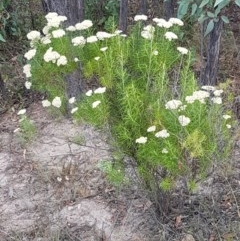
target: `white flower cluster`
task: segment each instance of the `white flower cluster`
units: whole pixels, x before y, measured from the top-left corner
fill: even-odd
[[[134,21],[145,21],[149,18],[145,15],[137,15],[134,17]]]
[[[93,35],[94,36],[90,36],[86,38],[86,42],[89,43],[93,43],[98,41],[98,38],[97,37]]]
[[[80,37],[76,37],[72,39],[72,42],[74,46],[84,45],[86,42],[86,41],[83,36],[78,36]]]
[[[180,53],[184,55],[187,54],[188,54],[188,49],[187,49],[183,47],[177,47],[177,49]]]
[[[171,32],[166,32],[164,35],[166,39],[168,39],[170,41],[174,39],[178,39],[178,37],[175,33]]]
[[[141,31],[141,36],[146,39],[150,40],[153,39],[154,34],[155,30],[154,26],[150,25],[148,25],[144,27],[142,33]]]
[[[154,18],[153,21],[157,23],[157,26],[165,28],[167,28],[167,29],[171,27],[175,24],[175,25],[182,26],[184,25],[183,21],[177,18],[170,18],[167,22],[165,19],[159,18]]]
[[[67,58],[65,56],[61,55],[56,51],[53,51],[53,49],[51,46],[46,52],[43,57],[45,62],[48,62],[57,63],[57,66],[66,65],[67,63]]]
[[[66,31],[70,31],[71,32],[76,31],[76,27],[74,26],[70,26],[66,28]]]
[[[48,29],[52,28],[50,27],[58,28],[62,22],[66,21],[68,19],[66,18],[68,17],[59,15],[55,12],[49,12],[45,17],[47,21],[47,26],[49,27]]]
[[[52,101],[51,103],[49,100],[43,100],[42,103],[43,107],[50,107],[51,105],[57,108],[60,108],[62,103],[61,98],[57,96],[58,97],[55,97]]]
[[[36,49],[31,49],[26,53],[25,52],[24,56],[27,60],[31,60],[36,54]]]
[[[64,36],[66,34],[64,30],[62,29],[58,29],[53,31],[52,30],[52,34],[53,38],[60,38]]]
[[[166,129],[164,129],[160,131],[155,134],[156,137],[159,138],[166,138],[170,136],[170,135]]]
[[[174,100],[169,101],[165,104],[165,108],[168,109],[174,110],[179,108],[182,104],[183,103],[179,100],[172,99]]]
[[[137,139],[136,140],[135,142],[139,144],[145,144],[147,141],[147,137],[142,137],[144,136],[141,137]]]
[[[74,104],[76,102],[76,98],[74,97],[72,97],[68,100],[69,104]],[[74,107],[73,109],[72,107],[71,114],[75,113],[78,109],[78,107]]]
[[[102,40],[110,38],[115,36],[118,34],[111,34],[106,32],[100,31],[96,33],[96,37],[100,40]]]
[[[77,23],[75,26],[76,30],[85,30],[93,26],[93,24],[91,20],[85,20],[80,23]]]
[[[32,85],[33,84],[29,81],[26,81],[25,84],[26,89],[30,89]]]
[[[25,64],[27,65],[23,66],[23,72],[26,76],[28,78],[32,76],[31,71],[31,65],[29,64]]]
[[[106,92],[106,87],[100,87],[98,88],[93,91],[94,90],[89,90],[85,93],[87,97],[88,96],[92,96],[94,94],[102,94]],[[101,102],[102,101],[98,100],[92,103],[92,108],[96,108]]]
[[[191,121],[190,118],[187,117],[183,115],[180,115],[178,118],[179,123],[183,126],[187,126]]]
[[[32,31],[27,34],[27,38],[30,40],[38,40],[42,37],[41,36],[40,32],[33,30],[35,31]]]
[[[221,89],[216,89],[216,87],[212,86],[208,86],[208,85],[206,86],[202,86],[201,89],[205,90],[209,93],[212,92],[214,96],[214,97],[211,98],[212,102],[215,104],[222,104],[222,100],[221,95],[223,92],[223,90]]]
[[[210,95],[210,93],[206,91],[198,90],[200,91],[194,91],[192,95],[190,96],[186,96],[185,99],[187,103],[191,104],[195,102],[197,100],[204,104],[205,103],[205,99],[209,97]]]

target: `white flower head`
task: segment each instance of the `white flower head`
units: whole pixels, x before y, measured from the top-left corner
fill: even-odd
[[[78,107],[76,107],[71,110],[71,114],[75,113],[78,109]]]
[[[68,61],[67,60],[66,56],[60,56],[57,60],[57,66],[66,65]]]
[[[215,90],[213,93],[215,97],[217,97],[222,96],[220,95],[224,92],[223,91],[222,89],[218,90]]]
[[[32,76],[31,71],[31,65],[29,64],[27,64],[23,66],[23,72],[26,76],[28,78]]]
[[[147,141],[147,137],[142,137],[144,136],[141,137],[137,139],[136,140],[135,142],[139,144],[145,144]]]
[[[71,32],[76,31],[76,27],[74,26],[70,26],[66,28],[66,31],[70,31]]]
[[[165,104],[165,108],[168,109],[174,110],[179,108],[182,104],[183,103],[179,100],[174,100],[174,99],[170,101],[169,101]]]
[[[49,37],[48,35],[41,38],[41,43],[46,44],[44,45],[51,43],[50,35]]]
[[[18,111],[17,115],[24,115],[26,113],[26,109],[22,109]]]
[[[196,100],[194,96],[186,96],[185,99],[188,104],[190,104],[194,103],[195,99]]]
[[[75,26],[76,29],[79,30],[84,30],[89,28],[93,26],[93,24],[91,20],[85,20],[80,23],[77,23]]]
[[[33,30],[35,31],[32,31],[27,34],[27,38],[30,40],[36,40],[40,39],[41,35],[40,32]]]
[[[167,154],[168,152],[169,151],[165,148],[163,148],[162,151],[163,154]]]
[[[155,27],[151,25],[148,25],[144,27],[143,30],[146,31],[151,32],[149,33],[154,33],[155,31]]]
[[[124,31],[120,30],[115,30],[114,34],[118,35],[122,33]]]
[[[109,48],[107,47],[103,47],[99,49],[101,50],[100,51],[104,52],[105,51]]]
[[[158,18],[154,18],[153,21],[157,23],[157,26],[165,28],[169,28],[172,27],[173,24],[171,22],[164,20],[166,19]]]
[[[55,97],[52,102],[52,105],[58,108],[62,107],[61,106],[61,102],[62,104],[61,99],[60,97]]]
[[[43,100],[42,102],[42,106],[45,107],[50,107],[51,106],[51,102],[48,100]]]
[[[51,46],[46,52],[43,57],[45,62],[49,62],[56,63],[57,59],[60,58],[60,54],[58,52],[54,51],[53,52],[53,48]]]
[[[91,36],[86,38],[87,43],[91,43],[99,41],[97,40],[99,39],[95,36]]]
[[[116,35],[114,34],[112,34],[105,32],[100,31],[96,33],[97,38],[100,40],[102,40],[110,38]]]
[[[201,89],[208,91],[214,91],[216,88],[214,86],[210,86],[206,85],[207,86],[202,86]]]
[[[157,50],[154,50],[153,53],[153,55],[157,56],[159,53]]]
[[[75,97],[72,97],[67,101],[71,104],[75,103],[76,99]]]
[[[48,34],[50,29],[51,29],[51,27],[46,25],[46,26],[43,27],[42,31],[44,35],[47,35]]]
[[[222,98],[220,97],[214,97],[210,100],[212,100],[214,104],[222,104]]]
[[[231,116],[229,115],[223,115],[223,118],[226,120],[231,118]]]
[[[170,18],[169,21],[170,23],[175,24],[181,26],[182,26],[184,25],[183,21],[177,18]]]
[[[178,120],[181,126],[186,126],[191,122],[190,118],[187,117],[183,115],[180,115],[178,118]]]
[[[171,32],[166,32],[164,35],[166,39],[168,39],[170,41],[174,39],[178,39],[178,37],[175,33]]]
[[[58,29],[53,31],[52,30],[52,34],[53,38],[60,38],[64,36],[66,34],[64,30],[62,29]]]
[[[25,84],[26,89],[30,89],[32,85],[33,84],[29,81],[26,81]]]
[[[92,90],[88,90],[86,93],[86,96],[90,96],[94,93],[93,92]]]
[[[147,31],[142,31],[141,34],[142,37],[146,39],[151,40],[153,38],[153,34],[151,32]]]
[[[177,47],[177,49],[180,53],[184,55],[187,54],[188,54],[188,49],[187,49],[183,47]]]
[[[95,108],[102,102],[99,100],[92,103],[92,108]]]
[[[231,129],[231,126],[232,125],[228,124],[225,126],[229,129]]]
[[[76,37],[72,39],[72,42],[74,46],[84,45],[86,42],[86,41],[83,36],[78,36],[80,37]]]
[[[166,131],[168,130],[164,129],[160,131],[155,134],[156,137],[159,138],[166,138],[170,136],[170,134]]]
[[[134,21],[142,21],[140,20],[145,21],[149,18],[145,15],[137,15],[134,17]]]
[[[31,60],[36,54],[36,49],[31,49],[26,53],[25,52],[24,56],[27,60]]]
[[[93,92],[96,94],[101,94],[105,92],[106,91],[106,87],[100,87]]]
[[[94,58],[96,61],[97,61],[101,58],[98,56]]]
[[[156,126],[154,125],[152,126],[150,126],[147,130],[147,132],[154,132],[156,130]]]
[[[79,62],[79,60],[76,56],[74,59],[74,62]]]

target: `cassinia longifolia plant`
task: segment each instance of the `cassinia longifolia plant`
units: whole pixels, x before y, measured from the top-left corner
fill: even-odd
[[[67,18],[56,13],[48,13],[46,16],[47,24],[43,29],[44,37],[37,31],[32,31],[26,36],[30,41],[31,48],[25,55],[27,62],[23,69],[28,79],[25,84],[27,89],[31,88],[47,93],[48,98],[42,101],[43,107],[64,111],[67,105],[71,107],[70,111],[74,119],[86,121],[98,127],[104,126],[108,127],[121,153],[131,157],[135,160],[139,173],[145,181],[147,187],[153,190],[171,190],[179,179],[184,177],[189,185],[197,179],[204,177],[207,169],[217,159],[223,160],[229,154],[234,121],[231,115],[231,111],[224,108],[223,100],[227,100],[227,96],[223,89],[216,86],[198,86],[196,79],[191,69],[193,58],[190,51],[178,40],[181,32],[182,21],[176,18],[172,18],[167,21],[156,17],[150,22],[145,15],[137,15],[134,19],[136,23],[131,29],[128,35],[122,34],[121,30],[114,29],[111,33],[99,31],[95,33],[91,32],[92,23],[89,19],[63,29],[62,23]],[[79,68],[81,65],[81,74],[86,83],[94,78],[96,88],[89,88],[79,97],[66,98],[66,83],[64,77]]]

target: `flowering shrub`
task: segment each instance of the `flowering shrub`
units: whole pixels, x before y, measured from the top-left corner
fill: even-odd
[[[50,12],[46,17],[48,22],[44,30],[45,36],[41,37],[34,31],[28,34],[32,49],[25,54],[28,62],[24,67],[24,72],[29,79],[26,84],[27,89],[31,87],[48,92],[48,99],[42,102],[43,107],[64,108],[64,103],[68,103],[72,106],[71,112],[76,120],[83,119],[97,126],[107,125],[122,152],[135,158],[139,172],[152,190],[173,188],[176,181],[183,176],[190,182],[203,175],[209,165],[218,157],[223,158],[225,151],[229,149],[232,123],[230,113],[225,113],[222,101],[224,90],[211,86],[198,87],[197,82],[190,68],[192,60],[191,52],[182,46],[178,39],[183,24],[181,20],[172,18],[168,21],[161,19],[155,18],[151,24],[145,22],[148,18],[143,15],[139,15],[134,18],[136,22],[128,36],[121,34],[120,30],[113,31],[112,33],[98,32],[94,35],[91,31],[92,24],[90,20],[86,20],[73,26],[63,29],[60,23],[67,19]],[[85,81],[97,77],[99,87],[85,90],[80,99],[72,97],[69,101],[65,93],[66,86],[63,76],[79,67],[80,63]]]

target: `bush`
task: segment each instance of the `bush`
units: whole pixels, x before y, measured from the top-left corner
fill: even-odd
[[[160,192],[167,192],[173,189],[179,180],[184,179],[187,186],[192,189],[196,180],[203,178],[207,170],[216,159],[223,159],[229,152],[231,145],[231,127],[233,123],[230,112],[226,112],[222,103],[224,95],[224,90],[211,86],[205,86],[199,87],[190,66],[193,59],[190,50],[179,46],[178,37],[181,33],[182,20],[174,19],[167,21],[159,19],[154,19],[152,24],[145,25],[146,16],[140,15],[135,17],[136,23],[127,37],[117,30],[113,33],[97,32],[94,36],[89,29],[92,25],[91,21],[86,20],[64,30],[59,27],[64,18],[50,12],[47,16],[48,24],[44,31],[47,36],[43,37],[36,31],[28,34],[33,49],[25,55],[30,62],[24,67],[24,71],[34,88],[48,93],[49,100],[43,101],[43,105],[60,108],[64,111],[68,102],[72,107],[71,112],[75,120],[84,120],[98,127],[107,126],[110,130],[118,146],[123,154],[134,158],[139,172],[150,190],[154,193]],[[86,90],[79,99],[72,98],[68,100],[65,95],[66,85],[63,76],[77,69],[80,63],[86,82],[97,77],[98,88]],[[124,171],[124,167],[115,171],[111,165],[107,172],[118,173]],[[51,26],[52,22],[59,24]]]

